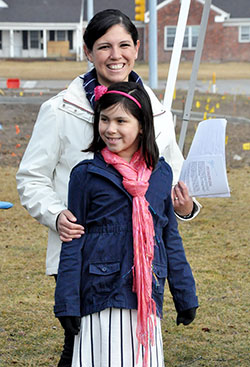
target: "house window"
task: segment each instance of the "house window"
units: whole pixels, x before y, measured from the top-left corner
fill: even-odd
[[[65,41],[66,39],[66,32],[63,30],[59,30],[61,31],[57,31],[57,41]]]
[[[250,26],[241,26],[239,29],[239,41],[242,42],[250,42]]]
[[[22,48],[25,50],[29,49],[28,48],[28,31],[22,31],[22,44],[23,44]]]
[[[51,41],[55,41],[55,31],[49,31],[49,40]]]
[[[0,29],[0,49],[2,49],[2,32]]]
[[[197,44],[199,32],[199,26],[187,26],[185,30],[184,38],[183,43],[183,49],[188,50],[194,50]],[[169,50],[173,48],[175,39],[176,31],[177,26],[168,26],[166,27],[165,28],[165,34],[164,49]]]
[[[30,48],[33,49],[39,49],[40,42],[39,42],[40,40],[39,35],[39,31],[30,31]]]
[[[72,50],[73,50],[73,31],[71,30],[66,31],[62,30],[56,31],[51,30],[49,33],[49,40],[52,41],[63,41],[68,40],[69,42],[69,49]]]
[[[70,50],[73,50],[73,31],[71,30],[69,30],[68,33],[69,46]]]

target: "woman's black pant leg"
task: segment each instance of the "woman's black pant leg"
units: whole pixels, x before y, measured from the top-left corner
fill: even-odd
[[[60,360],[58,364],[58,367],[71,367],[72,361],[73,352],[74,342],[74,335],[70,333],[67,334],[65,330],[65,336],[63,349]]]
[[[74,340],[74,335],[65,331],[64,334],[64,344],[63,349],[58,365],[58,367],[71,367],[73,354]],[[57,281],[57,276],[56,274],[54,275],[55,281]]]

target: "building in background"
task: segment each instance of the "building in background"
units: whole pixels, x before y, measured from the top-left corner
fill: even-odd
[[[0,0],[0,58],[58,58],[82,60],[84,58],[82,44],[83,33],[87,23],[86,0]],[[207,62],[234,61],[250,61],[250,11],[249,0],[212,0],[206,36],[202,56],[202,61]],[[181,0],[157,0],[158,30],[158,62],[170,62],[180,7]],[[182,60],[193,60],[194,54],[199,32],[199,26],[205,0],[192,0],[189,13],[181,57]],[[109,8],[118,8],[126,14],[133,20],[135,16],[135,0],[129,0],[125,2],[118,2],[114,0],[93,0],[94,8],[94,13]],[[144,21],[133,21],[138,29],[141,45],[138,57],[139,61],[148,61],[148,24],[149,20],[148,1],[146,1],[146,11]]]
[[[83,0],[22,0],[0,0],[8,6],[0,8],[0,58],[55,58],[59,57],[68,58],[74,58],[79,60],[83,58],[82,46],[83,28]]]
[[[212,0],[212,1],[202,56],[202,61],[210,62],[231,61],[250,61],[250,0]],[[173,47],[177,23],[180,7],[180,0],[167,0],[163,1],[158,1],[158,62],[167,62],[170,60]],[[181,60],[193,60],[195,49],[197,43],[202,13],[205,0],[192,0],[189,12],[181,56]],[[148,13],[145,19],[148,22]],[[147,50],[146,51],[146,58],[148,57]]]

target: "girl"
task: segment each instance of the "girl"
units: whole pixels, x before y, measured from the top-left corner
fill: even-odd
[[[94,159],[81,162],[72,171],[69,186],[68,208],[78,219],[78,223],[84,226],[86,232],[82,237],[63,244],[61,253],[55,297],[55,314],[61,322],[66,331],[76,334],[72,366],[94,366],[98,367],[115,366],[164,366],[160,320],[162,309],[165,279],[168,279],[177,312],[177,325],[182,321],[185,325],[193,321],[198,304],[193,276],[185,255],[178,231],[171,198],[172,172],[170,166],[159,155],[155,140],[152,110],[149,97],[143,87],[139,83],[123,82],[113,84],[108,88],[101,86],[95,88],[95,98],[97,102],[95,109],[93,139],[87,151],[94,152]],[[79,332],[80,318],[81,316],[81,327]]]

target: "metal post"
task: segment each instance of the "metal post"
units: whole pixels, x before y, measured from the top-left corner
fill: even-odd
[[[191,111],[194,93],[198,72],[204,42],[210,9],[212,0],[205,0],[200,27],[199,35],[193,62],[192,71],[190,79],[188,91],[185,105],[184,109],[183,120],[180,134],[179,143],[180,150],[183,151],[184,143],[187,129]]]
[[[94,11],[93,0],[87,0],[87,21],[89,22],[92,18],[94,14]],[[93,65],[89,60],[88,62],[88,70],[90,70],[93,66]]]
[[[185,32],[187,21],[191,0],[186,0],[181,2],[180,12],[179,14],[174,44],[172,53],[171,58],[166,86],[165,91],[163,105],[169,110],[171,110],[175,85],[176,83],[177,75],[179,67],[180,59]]]
[[[157,1],[155,0],[149,0],[149,14],[150,18],[149,23],[149,84],[151,88],[156,89],[157,89],[158,85],[158,58],[157,51],[158,53],[157,46]]]
[[[84,0],[82,0],[81,6],[81,10],[79,26],[80,27],[79,34],[80,37],[79,42],[79,48],[77,42],[77,50],[76,54],[77,58],[77,61],[83,61],[83,25],[84,7]],[[78,33],[78,26],[76,32]]]
[[[91,20],[94,14],[93,0],[87,0],[87,18],[88,22]]]

